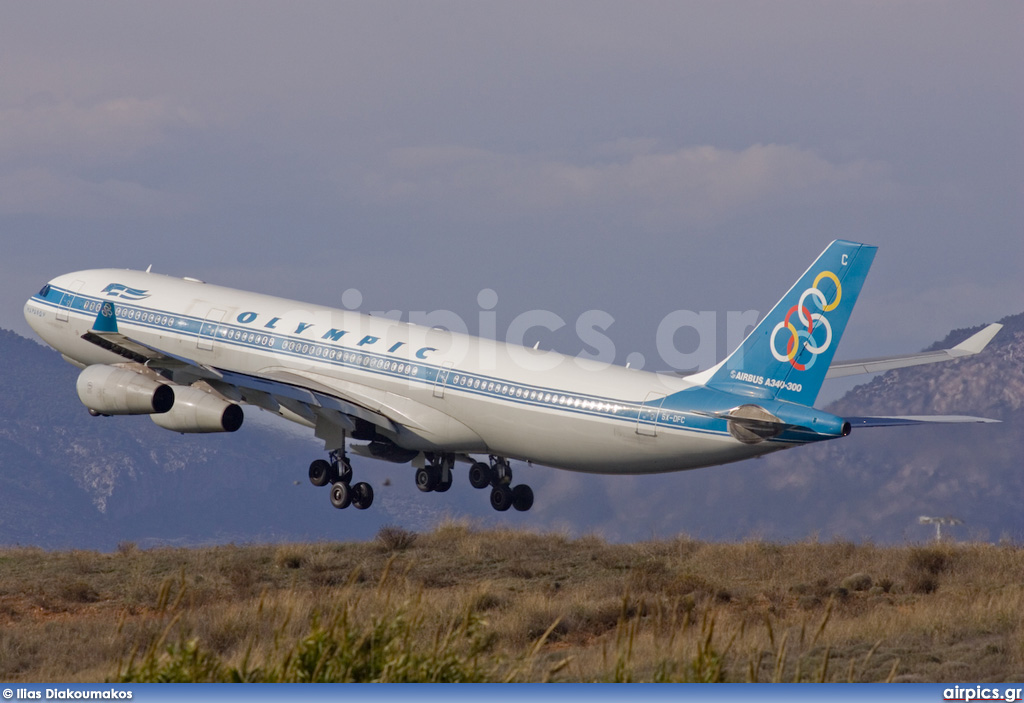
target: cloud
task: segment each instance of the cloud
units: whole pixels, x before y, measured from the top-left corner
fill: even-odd
[[[163,217],[188,209],[185,198],[174,193],[161,191],[141,183],[135,175],[126,175],[131,169],[151,163],[155,152],[167,146],[173,132],[203,127],[197,114],[163,99],[127,97],[88,102],[54,99],[47,95],[37,95],[19,105],[0,109],[0,213],[52,215],[58,217],[104,218],[145,215]]]
[[[113,179],[89,180],[75,175],[63,174],[44,168],[30,168],[0,174],[0,214],[9,215],[39,214],[58,217],[111,218],[142,216],[162,217],[180,213],[189,209],[188,199],[176,194],[155,190],[133,182]]]
[[[362,181],[368,196],[387,205],[419,205],[437,201],[457,214],[467,208],[522,212],[539,212],[581,207],[591,209],[628,208],[653,225],[682,222],[712,224],[749,210],[848,198],[849,191],[881,195],[894,189],[886,164],[865,159],[835,163],[811,150],[792,145],[756,144],[740,151],[707,145],[658,151],[649,140],[626,140],[609,145],[600,145],[576,161],[544,154],[517,155],[463,146],[426,146],[391,150],[383,163]]]
[[[195,112],[160,98],[125,97],[85,103],[68,100],[54,100],[45,96],[26,101],[23,105],[0,109],[0,155],[7,166],[18,163],[38,164],[42,161],[59,162],[65,166],[106,166],[126,163],[138,157],[142,151],[164,144],[170,130],[199,127],[202,122]]]

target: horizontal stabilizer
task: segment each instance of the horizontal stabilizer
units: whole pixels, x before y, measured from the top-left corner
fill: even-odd
[[[1000,420],[969,416],[950,415],[948,416],[873,416],[849,417],[845,418],[853,428],[864,427],[877,427],[900,426],[923,424],[989,423],[1000,423]]]
[[[894,369],[947,361],[976,354],[982,351],[1002,328],[1002,324],[992,323],[951,349],[939,350],[904,355],[836,362],[832,363],[825,377],[829,379],[853,375],[877,373]]]

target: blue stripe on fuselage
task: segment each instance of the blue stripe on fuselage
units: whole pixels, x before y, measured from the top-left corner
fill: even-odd
[[[545,408],[591,417],[616,420],[625,423],[670,430],[729,436],[726,421],[692,413],[694,409],[701,410],[702,386],[669,395],[659,410],[644,407],[641,403],[520,383],[511,383],[506,379],[408,360],[396,354],[391,356],[354,349],[346,345],[315,342],[288,335],[264,334],[243,326],[220,322],[210,322],[202,318],[97,298],[52,287],[46,298],[36,295],[31,299],[47,307],[83,314],[90,321],[104,303],[114,303],[116,317],[124,332],[124,326],[180,335],[196,340],[212,337],[211,331],[217,332],[216,341],[232,347],[263,351],[347,369],[361,370],[374,375],[405,379],[431,388],[437,385],[439,375],[448,372],[444,393],[456,392],[538,408]],[[766,441],[777,443],[798,444],[808,443],[809,439],[783,436]],[[719,403],[713,410],[728,410]],[[70,294],[68,304],[64,304],[65,294]]]

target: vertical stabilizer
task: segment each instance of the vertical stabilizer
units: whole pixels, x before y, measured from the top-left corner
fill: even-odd
[[[719,365],[693,378],[709,386],[752,397],[772,397],[809,406],[815,401],[876,252],[876,247],[837,239],[831,243],[734,352]]]
[[[118,327],[114,304],[110,302],[105,302],[101,305],[92,327],[92,332],[103,333],[118,333]]]

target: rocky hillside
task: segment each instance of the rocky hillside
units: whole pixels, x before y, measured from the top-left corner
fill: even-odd
[[[1000,425],[962,425],[862,430],[851,435],[847,443],[831,443],[821,449],[817,473],[807,473],[807,487],[818,490],[863,491],[870,501],[848,501],[846,523],[866,531],[885,526],[894,533],[902,525],[908,534],[919,534],[907,528],[919,515],[950,516],[965,520],[960,535],[986,539],[1024,538],[1024,354],[1024,313],[1001,320],[1005,327],[982,354],[955,362],[891,371],[851,391],[828,409],[837,414],[968,414],[1002,420]],[[931,348],[949,348],[981,328],[956,330]]]
[[[698,538],[715,540],[754,537],[788,540],[820,537],[897,543],[933,539],[935,528],[918,524],[918,516],[953,516],[965,523],[947,532],[952,538],[1024,542],[1024,313],[1000,320],[1005,326],[983,353],[961,360],[888,372],[855,388],[827,409],[839,415],[894,415],[963,414],[999,419],[1003,423],[860,429],[847,438],[774,454],[757,460],[663,476],[594,479],[562,475],[551,479],[564,489],[539,507],[549,521],[630,540],[685,532]],[[949,348],[980,329],[958,329],[930,348]]]
[[[51,350],[8,331],[0,330],[0,519],[0,544],[29,544],[47,547],[111,548],[121,541],[135,541],[140,544],[312,539],[372,535],[380,521],[361,522],[331,509],[327,498],[309,485],[305,475],[309,461],[320,456],[322,446],[313,440],[276,432],[249,419],[239,432],[228,435],[181,435],[158,428],[146,417],[91,418],[75,395],[76,370]]]

